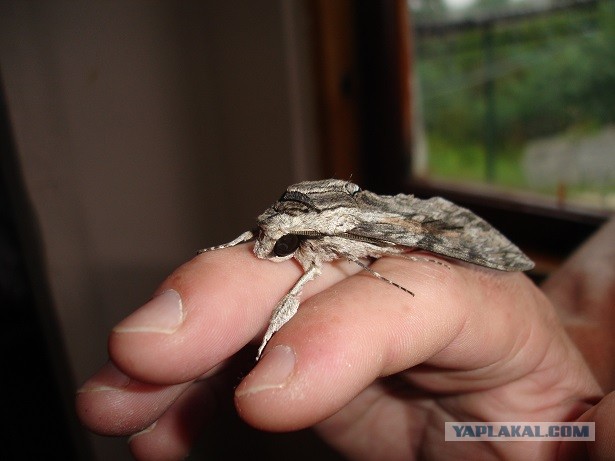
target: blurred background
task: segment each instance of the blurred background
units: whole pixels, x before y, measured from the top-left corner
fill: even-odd
[[[532,275],[539,283],[615,210],[615,2],[611,0],[306,0],[54,1],[3,0],[0,4],[0,55],[2,152],[0,293],[4,311],[3,362],[7,377],[2,384],[5,418],[11,422],[3,453],[10,459],[38,459],[55,452],[64,459],[129,460],[125,441],[89,435],[78,425],[72,409],[74,390],[106,360],[106,337],[111,327],[146,300],[165,276],[201,248],[225,242],[251,227],[256,216],[292,182],[329,177],[348,179],[377,192],[445,196],[480,213],[526,250],[538,263]],[[307,431],[285,435],[256,433],[235,420],[230,404],[208,441],[209,459],[227,459],[230,455],[260,453],[272,459],[340,459]],[[225,429],[250,442],[225,444]]]

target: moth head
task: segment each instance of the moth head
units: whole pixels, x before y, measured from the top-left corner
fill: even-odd
[[[253,250],[257,257],[277,261],[282,261],[297,256],[301,259],[301,249],[309,240],[318,238],[338,232],[344,232],[354,226],[353,217],[349,214],[339,210],[355,207],[354,195],[361,190],[357,185],[346,181],[330,179],[319,181],[308,181],[289,186],[277,201],[262,214],[258,218],[259,233]]]
[[[311,226],[317,218],[317,213],[312,211],[296,212],[281,212],[272,206],[258,218],[258,231],[254,251],[257,257],[274,261],[283,261],[294,257],[308,239],[323,235]],[[293,203],[291,207],[299,207],[302,205]],[[289,208],[287,203],[284,208]]]

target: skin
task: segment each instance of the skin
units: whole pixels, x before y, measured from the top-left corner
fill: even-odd
[[[444,265],[393,257],[377,259],[372,268],[414,292],[416,297],[379,280],[345,260],[326,265],[321,276],[306,286],[298,313],[271,339],[261,359],[235,390],[235,405],[240,416],[255,428],[271,431],[288,431],[312,426],[330,445],[350,459],[367,460],[456,459],[474,457],[481,459],[613,459],[615,406],[613,370],[614,341],[587,340],[588,329],[609,339],[613,330],[612,307],[615,273],[596,281],[586,255],[576,255],[541,290],[522,273],[505,273],[447,260]],[[238,373],[224,373],[224,365],[252,340],[259,341],[272,309],[302,272],[295,260],[276,263],[259,260],[251,253],[251,243],[200,255],[177,269],[155,293],[170,301],[181,298],[182,310],[178,317],[147,304],[116,326],[109,336],[110,361],[78,390],[75,407],[84,425],[96,433],[115,436],[130,435],[130,448],[136,459],[182,459],[211,415],[217,389],[236,386]],[[444,442],[444,421],[578,421],[596,421],[597,442],[520,442],[474,443]],[[604,247],[615,246],[613,225],[589,258],[604,258]],[[599,284],[601,299],[588,301],[581,295]],[[580,281],[572,301],[568,293],[573,281]],[[613,256],[605,263],[613,270]]]

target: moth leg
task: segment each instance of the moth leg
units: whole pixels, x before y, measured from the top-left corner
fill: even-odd
[[[450,270],[450,265],[442,261],[427,257],[417,256],[413,256],[406,254],[395,254],[391,256],[397,256],[414,261],[428,261],[428,262],[437,264],[445,267]]]
[[[312,265],[299,279],[291,289],[288,294],[283,297],[278,303],[272,313],[268,327],[258,350],[256,360],[259,360],[266,345],[273,335],[286,323],[294,316],[298,309],[300,303],[299,296],[305,284],[315,278],[320,273],[319,269],[316,265]]]
[[[388,279],[372,269],[368,266],[363,263],[359,259],[349,256],[350,255],[345,255],[350,261],[355,263],[368,272],[377,278],[390,284],[408,293],[413,296],[415,296],[414,293],[402,286]]]
[[[239,236],[235,239],[228,243],[208,248],[198,250],[197,254],[201,254],[205,252],[222,249],[235,246],[242,243],[255,239],[255,233],[252,231],[246,231]]]

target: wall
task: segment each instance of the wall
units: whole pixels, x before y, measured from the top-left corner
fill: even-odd
[[[273,0],[255,2],[248,0],[160,2],[152,1],[35,2],[14,0],[0,3],[0,60],[3,84],[24,179],[40,228],[51,290],[75,383],[80,383],[106,359],[106,333],[117,321],[144,302],[163,277],[179,264],[193,256],[196,249],[225,241],[251,226],[255,217],[292,181],[318,177],[318,137],[314,128],[309,49],[309,22],[302,1]],[[112,441],[96,438],[95,443],[100,459],[124,459],[126,448]]]

